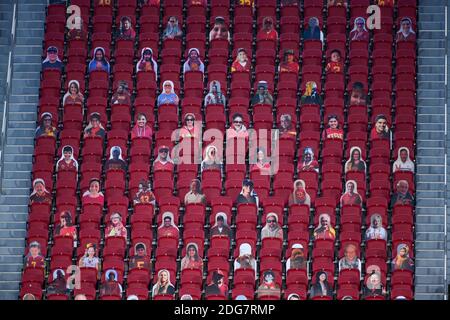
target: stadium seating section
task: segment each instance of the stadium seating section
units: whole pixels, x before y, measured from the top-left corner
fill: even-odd
[[[48,46],[55,46],[64,65],[63,70],[42,70],[38,118],[45,112],[51,113],[58,137],[36,137],[32,179],[43,178],[52,198],[52,204],[30,204],[26,254],[30,243],[37,240],[47,263],[45,270],[30,267],[24,268],[20,297],[30,292],[41,299],[73,299],[75,294],[82,293],[89,299],[124,299],[132,293],[142,299],[176,299],[188,293],[195,299],[233,299],[240,294],[256,300],[264,271],[272,270],[284,300],[293,292],[303,299],[342,299],[345,295],[358,299],[392,299],[398,296],[414,297],[413,272],[391,269],[398,245],[405,242],[410,248],[410,257],[414,257],[414,205],[410,204],[392,206],[390,199],[399,180],[408,180],[410,191],[414,192],[414,174],[400,172],[394,174],[392,168],[400,147],[407,147],[413,160],[415,152],[416,41],[395,42],[401,18],[409,17],[416,32],[416,1],[397,0],[394,7],[381,7],[381,29],[368,30],[369,39],[351,41],[350,36],[356,17],[368,18],[367,7],[377,1],[349,0],[349,6],[329,6],[323,0],[303,0],[293,5],[281,5],[286,1],[268,0],[242,1],[195,1],[171,0],[151,1],[123,0],[71,0],[70,4],[79,6],[86,38],[68,40],[66,5],[48,5],[42,59],[46,57]],[[281,114],[290,114],[296,135],[280,141],[280,171],[270,177],[251,172],[248,152],[245,166],[224,162],[223,171],[200,170],[200,165],[178,164],[172,172],[154,170],[152,165],[162,144],[172,148],[176,143],[170,140],[172,130],[183,126],[185,113],[193,113],[205,129],[216,128],[223,132],[232,125],[232,114],[240,112],[247,128],[278,128]],[[98,275],[87,268],[81,269],[81,286],[70,294],[55,294],[49,289],[55,270],[78,264],[88,243],[95,243],[101,267]],[[250,243],[258,267],[256,279],[246,268],[234,272],[233,264],[241,243]],[[344,245],[355,244],[362,263],[362,273],[346,270],[339,272],[338,263],[344,254]],[[152,262],[152,272],[129,268],[128,264],[138,242],[145,243]],[[370,274],[369,266],[377,266],[387,297],[364,296],[363,287]],[[71,211],[78,240],[75,248],[70,238],[54,234],[62,210]],[[186,269],[181,271],[180,263],[190,242],[197,243],[204,270]],[[261,232],[268,212],[275,212],[283,231],[283,240],[272,238],[261,240]],[[313,232],[322,213],[328,213],[336,231],[336,240],[314,239]],[[260,206],[235,204],[244,178],[253,180]],[[65,145],[71,145],[79,165],[78,173],[54,170]],[[312,207],[287,203],[296,179],[305,180]],[[127,229],[127,240],[104,236],[112,212],[119,212]],[[116,270],[124,295],[101,295],[100,288],[108,269]],[[196,72],[183,73],[183,66],[190,48],[198,48],[205,67],[204,78]],[[133,205],[133,199],[143,178],[150,181],[157,205]],[[158,73],[135,73],[142,48],[150,47],[158,66]],[[145,113],[153,132],[150,142],[130,138],[139,113]],[[185,205],[184,197],[193,178],[200,179],[207,204]],[[105,140],[83,136],[91,112],[98,112],[106,132]],[[99,71],[89,73],[88,67],[95,47],[103,47],[110,64],[110,73]],[[172,80],[180,101],[178,106],[156,106],[165,80]],[[81,108],[62,104],[70,80],[77,80],[85,99]],[[80,201],[92,178],[98,178],[105,198],[104,205]],[[219,81],[227,102],[225,107],[203,105],[212,80]],[[381,215],[388,240],[367,240],[365,234],[374,213]],[[156,236],[165,211],[173,212],[180,238]],[[285,269],[294,243],[304,246],[308,269]],[[152,289],[162,268],[169,271],[175,294],[152,295]],[[356,181],[363,205],[341,205],[339,201],[348,180]],[[226,212],[232,237],[209,237],[217,212]],[[360,147],[367,171],[345,173],[345,164],[354,146]],[[311,287],[320,271],[326,271],[333,296],[310,296]],[[370,138],[378,114],[384,114],[392,134],[390,142]],[[104,168],[113,146],[120,146],[128,168],[126,172]],[[224,295],[204,295],[216,270],[221,270],[229,289]],[[132,107],[110,103],[120,81],[126,81],[131,94]],[[304,104],[301,100],[307,81],[315,81],[324,104]],[[336,115],[344,132],[344,140],[326,138],[321,133],[327,128],[329,115]],[[230,31],[230,41],[208,38],[217,16],[223,17]],[[266,81],[274,105],[251,105],[260,80]],[[230,72],[239,48],[245,48],[251,62],[251,72]],[[163,40],[162,35],[170,16],[176,16],[183,33],[182,39]],[[313,148],[320,172],[298,170],[306,146]],[[136,33],[135,41],[118,39],[117,34],[122,16],[129,16]],[[310,17],[318,17],[324,41],[303,38]],[[276,40],[257,38],[265,17],[271,17],[279,36]],[[325,72],[333,49],[340,49],[344,71],[340,74]],[[279,67],[288,49],[293,50],[300,72],[280,72]],[[354,82],[362,82],[368,105],[349,105]],[[260,299],[281,299],[268,295]]]

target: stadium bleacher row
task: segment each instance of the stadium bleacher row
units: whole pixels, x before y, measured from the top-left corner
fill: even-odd
[[[34,189],[30,199],[27,243],[20,298],[32,294],[38,299],[63,300],[83,296],[89,299],[116,300],[134,295],[141,299],[177,299],[189,296],[195,299],[311,299],[315,300],[348,299],[378,300],[414,297],[414,178],[416,86],[416,33],[402,29],[404,23],[417,32],[416,0],[380,1],[360,0],[338,1],[282,1],[270,0],[225,2],[220,0],[202,1],[71,0],[67,5],[48,5],[42,57],[43,64],[32,176]],[[253,162],[255,155],[242,128],[255,129],[279,129],[278,172],[266,175],[267,162]],[[175,158],[176,146],[187,141],[190,145],[200,141],[203,163],[165,162],[164,150]],[[196,135],[200,126],[224,133],[223,145],[212,149],[215,142]],[[368,29],[370,18],[366,8],[380,2],[381,28]],[[245,139],[246,154],[227,157],[228,147]],[[187,201],[186,193],[200,187],[204,197],[193,195],[201,201]],[[262,149],[262,158],[268,159],[277,153],[270,148]],[[65,286],[73,278],[81,284],[71,291]],[[72,265],[80,266],[73,277],[67,268]],[[175,129],[180,129],[174,142],[171,138]],[[196,258],[187,262],[191,250]],[[195,119],[195,129],[188,122]]]

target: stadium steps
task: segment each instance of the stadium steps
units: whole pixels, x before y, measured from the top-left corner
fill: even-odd
[[[11,299],[17,299],[19,294],[19,287],[23,263],[23,257],[26,233],[26,224],[28,216],[28,202],[31,182],[30,177],[32,166],[32,157],[34,146],[34,135],[36,124],[36,109],[39,93],[42,46],[44,27],[46,0],[18,0],[17,17],[16,39],[13,49],[12,85],[9,99],[9,109],[4,162],[3,193],[0,199],[0,300]],[[5,17],[3,10],[5,1],[0,3],[0,28],[2,28]],[[0,74],[3,66],[3,60],[0,60]],[[12,17],[12,5],[10,14]],[[1,74],[0,78],[4,78]]]
[[[8,66],[9,54],[11,46],[11,27],[13,11],[13,5],[7,1],[2,1],[0,4],[0,133],[3,127],[4,103],[6,97],[7,85],[7,78]],[[0,144],[0,153],[4,151],[1,150],[2,146]]]
[[[0,4],[0,105],[0,132],[3,126],[1,119],[3,118],[5,97],[7,88],[6,87],[7,71],[8,67],[9,53],[11,45],[11,27],[13,11],[13,6],[12,1],[1,1]]]
[[[445,63],[444,53],[446,49],[444,27],[446,0],[432,0],[419,3],[418,73],[417,110],[417,136],[416,201],[415,256],[416,265],[415,288],[415,299],[422,300],[443,300],[445,296],[445,269],[444,265],[445,257],[445,207],[446,203],[445,166],[445,126],[442,121],[445,113],[445,71],[442,67]]]
[[[444,287],[445,293],[445,299],[449,299],[448,294],[449,296],[448,288],[449,290],[450,280],[448,279],[448,275],[450,272],[450,268],[449,264],[450,262],[450,258],[448,255],[450,245],[450,241],[447,236],[444,239],[443,248],[445,251],[447,260],[445,266],[446,266]],[[448,164],[450,159],[448,155],[449,153],[449,139],[447,134],[445,138],[446,151],[447,175],[446,179],[448,182],[449,176],[450,168]],[[448,98],[450,95],[450,89],[447,83],[446,89],[447,91],[445,92],[446,96],[447,110],[447,116],[450,111],[449,107],[450,103],[450,99]],[[450,42],[448,35],[447,36],[446,50],[445,55],[448,56],[448,50]],[[449,231],[450,227],[448,220],[449,215],[447,213],[447,226],[443,222],[442,224],[447,229],[445,230]],[[448,4],[447,6],[447,34],[448,34],[450,28],[448,25],[450,18],[448,18]],[[446,188],[446,195],[445,199],[449,199],[450,195],[448,188]],[[448,65],[448,59],[447,62],[447,76],[450,69]],[[448,119],[444,119],[447,120],[447,126],[448,124]],[[447,201],[446,206],[448,207]]]

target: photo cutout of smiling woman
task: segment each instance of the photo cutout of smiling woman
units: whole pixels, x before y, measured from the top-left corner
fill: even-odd
[[[230,41],[230,34],[228,30],[228,26],[227,26],[224,18],[220,16],[219,16],[215,18],[215,20],[214,25],[211,30],[209,36],[209,41],[220,39],[218,40],[225,40]]]

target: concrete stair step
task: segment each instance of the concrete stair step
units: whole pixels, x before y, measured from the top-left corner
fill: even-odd
[[[6,212],[12,212],[20,214],[24,214],[24,213],[28,214],[28,203],[24,204],[14,205],[3,204],[0,204],[0,216]],[[1,217],[0,219],[1,221]]]
[[[427,18],[429,15],[430,17],[434,14],[442,14],[443,10],[443,5],[442,7],[438,6],[434,6],[421,4],[419,7],[419,14],[421,18]],[[425,13],[425,17],[424,15]]]
[[[10,119],[8,123],[8,128],[11,129],[32,129],[36,130],[36,121],[14,121]]]
[[[37,21],[35,22],[42,25],[43,26],[44,25],[45,17],[45,11],[41,12],[41,10],[31,11],[33,12],[20,10],[18,12],[18,21]]]
[[[432,99],[441,98],[445,98],[445,92],[443,87],[441,90],[430,90],[432,89],[426,90],[421,87],[421,83],[419,83],[419,88],[417,91],[417,98],[427,98],[427,96],[426,92],[428,91],[428,96],[430,96],[434,98]]]
[[[41,57],[40,54],[31,55],[23,54],[21,55],[14,55],[13,59],[13,63],[21,63],[34,64],[38,64],[42,63]]]
[[[444,156],[445,152],[446,151],[442,148],[421,148],[421,152],[420,152],[422,156]]]
[[[428,47],[419,48],[418,53],[420,57],[437,57],[439,58],[445,55],[445,48],[436,48],[430,47],[426,46]]]
[[[21,194],[23,195],[18,195],[2,196],[2,198],[0,200],[0,204],[5,205],[19,205],[25,203],[26,203],[29,198],[29,195],[25,194]],[[5,194],[8,195],[8,193]]]
[[[19,38],[23,38],[27,37],[34,38],[40,38],[42,39],[44,34],[44,30],[42,29],[17,29],[16,37]]]
[[[19,45],[24,45],[28,44],[33,45],[37,45],[41,44],[42,46],[42,36],[41,38],[37,37],[29,38],[28,40],[26,37],[22,37],[20,38],[16,38],[16,44]],[[35,21],[35,23],[43,23],[43,20],[42,22],[38,21]]]
[[[21,271],[22,267],[20,267],[16,265],[4,265],[6,270],[2,270],[2,265],[0,265],[0,281],[20,281],[22,276]]]
[[[29,188],[8,188],[3,190],[3,194],[6,196],[29,196]]]
[[[429,124],[432,123],[435,125],[439,123],[441,119],[441,115],[437,114],[419,114],[417,117],[418,126],[419,125],[425,123]]]
[[[12,121],[32,121],[35,125],[36,127],[36,120],[37,116],[36,112],[9,112],[9,120]]]
[[[416,259],[415,263],[417,273],[418,272],[418,268],[442,268],[442,272],[444,268],[443,258],[445,257],[443,255],[439,258],[426,259],[421,252],[421,256],[420,260]],[[416,255],[417,257],[417,252]]]
[[[435,19],[440,21],[444,21],[445,17],[445,14],[442,12],[438,12],[434,13],[423,13],[420,15],[420,19],[424,21],[431,21]]]
[[[24,102],[20,102],[10,103],[10,105],[9,112],[13,114],[17,112],[22,113],[32,113],[36,114],[36,105],[35,103],[23,101]]]
[[[32,164],[27,162],[22,163],[18,163],[14,162],[15,163],[5,163],[5,171],[25,171],[27,170],[31,172],[32,166]]]
[[[423,140],[417,140],[417,146],[421,148],[426,146],[429,148],[442,148],[444,145],[444,141],[432,140],[427,140],[429,141]]]
[[[417,125],[417,130],[420,131],[426,131],[428,127],[428,129],[433,128],[433,131],[445,131],[445,124],[441,123],[426,122],[422,122],[422,120],[419,124],[419,121]]]
[[[443,274],[445,269],[444,268],[442,263],[442,266],[434,266],[433,267],[432,262],[430,266],[424,265],[419,267],[416,263],[416,274],[420,275],[424,275],[429,274],[430,269],[431,270],[435,270],[432,272],[436,272],[436,271],[441,273],[441,275]],[[425,259],[424,261],[429,263],[431,261],[436,261],[436,259],[432,260],[433,259]],[[418,260],[417,262],[419,262]]]
[[[445,212],[444,208],[442,207],[421,207],[416,205],[416,216],[421,216],[419,215],[428,216],[436,216],[440,217],[444,216]]]
[[[10,35],[11,33],[10,29],[8,29],[0,28],[0,45],[1,49],[0,50],[0,54],[5,55],[8,53],[9,53],[9,48],[11,44],[11,39]],[[4,59],[4,57],[2,60],[2,64]],[[9,25],[11,24],[9,21]]]
[[[28,182],[31,178],[31,172],[26,171],[24,172],[20,172],[14,171],[16,172],[4,172],[4,176],[5,182],[7,179],[11,179],[26,180],[24,181],[28,180]],[[31,182],[28,184],[31,185]]]
[[[22,210],[22,213],[18,213],[10,214],[12,213],[5,211],[1,211],[5,213],[0,213],[0,220],[2,223],[13,222],[19,222],[26,223],[28,219],[28,210],[27,208],[24,210]]]
[[[417,240],[414,247],[419,248],[423,250],[444,250],[445,248],[443,243],[441,242],[436,243],[431,241],[421,241],[420,244]]]
[[[422,275],[433,275],[442,276],[442,269],[440,268],[435,267],[433,268],[426,268],[418,267],[420,268],[416,268],[416,276],[417,274]]]
[[[39,99],[38,95],[11,95],[10,98],[10,111],[14,111],[12,108],[18,104],[28,103],[31,104],[35,105],[38,103]],[[26,110],[22,110],[20,111],[24,111]]]
[[[22,0],[18,0],[21,1],[23,1],[23,3],[28,4],[36,4],[45,5],[45,8],[48,3],[56,2],[52,0],[53,1],[37,0],[32,0],[28,1]],[[45,10],[44,8],[44,12],[46,12]],[[61,2],[60,0],[59,2]],[[22,2],[18,2],[20,3]]]
[[[19,282],[15,281],[11,281],[5,282],[7,281],[3,281],[1,282],[0,283],[0,287],[2,288],[1,293],[1,294],[5,293],[6,297],[5,300],[11,299],[12,300],[16,300],[18,299],[19,291]]]
[[[417,133],[417,139],[424,140],[441,140],[443,137],[444,132],[437,132],[433,131],[425,132],[427,131],[422,131]]]
[[[419,85],[421,90],[444,90],[445,86],[444,82],[439,82],[436,78],[436,82],[429,81],[427,82],[421,82]]]
[[[38,95],[39,93],[39,87],[21,87],[13,86],[11,92],[14,94],[33,94]]]
[[[416,294],[425,293],[429,292],[430,293],[429,297],[432,301],[434,296],[436,299],[433,300],[442,300],[443,299],[444,289],[442,285],[433,285],[424,284],[416,286],[415,290]]]
[[[419,65],[418,67],[418,71],[421,73],[429,73],[438,74],[442,72],[442,68],[441,67],[433,66],[427,66]],[[438,40],[432,40],[432,42],[436,41]],[[444,44],[445,46],[445,43]]]
[[[42,3],[43,2],[31,3],[28,2],[24,3],[19,3],[18,6],[18,12],[34,13],[41,12],[45,17],[46,9],[46,4]],[[19,20],[23,21],[27,21],[29,20],[19,18]]]
[[[5,13],[12,13],[13,7],[12,3],[11,3],[6,0],[2,0],[1,2],[0,0],[0,10]]]
[[[422,83],[425,81],[429,81],[444,82],[445,80],[445,75],[443,74],[438,75],[434,74],[419,73],[417,77],[418,81],[419,81]]]
[[[34,145],[34,137],[7,137],[7,144],[10,145],[18,145],[16,144],[25,145]]]
[[[430,0],[430,1],[423,4],[419,4],[422,6],[445,6],[445,0]]]
[[[25,46],[17,46],[14,51],[14,54],[21,55],[39,55],[39,57],[42,53],[42,45],[31,45],[27,47]]]
[[[10,301],[11,300],[18,300],[18,294],[19,296],[18,289],[16,290],[4,290],[0,291],[0,300]]]
[[[432,161],[433,156],[431,156],[419,155],[416,159],[416,164],[417,162],[418,166],[422,166],[422,165],[426,164],[427,161]],[[442,165],[439,163],[429,163],[430,166],[435,165]],[[437,159],[440,160],[445,160],[443,159]],[[436,150],[438,150],[437,148]]]
[[[0,256],[0,265],[5,264],[18,264],[22,265],[23,263],[24,258],[23,255],[6,255],[4,256]]]
[[[421,275],[420,277],[416,277],[415,282],[418,286],[420,284],[431,285],[435,285],[442,284],[444,281],[444,276],[442,275]]]
[[[433,199],[435,198],[429,199],[431,198],[423,199],[416,197],[416,205],[419,206],[425,207],[432,206],[430,207],[437,206],[442,206],[446,205],[443,203],[445,203],[443,198],[439,199]]]
[[[419,241],[443,241],[444,239],[444,233],[445,225],[438,225],[429,224],[425,225],[417,225],[416,228],[416,240]]]
[[[9,36],[11,32],[12,20],[12,9],[11,11],[9,7],[8,10],[3,11],[0,7],[0,32],[2,36],[2,38],[5,38]]]
[[[12,162],[16,161],[21,162],[31,162],[32,160],[32,154],[12,154],[6,153],[5,156],[5,161],[8,161]]]
[[[10,137],[29,137],[34,136],[34,134],[36,130],[35,128],[28,128],[26,129],[8,129],[7,135]]]
[[[420,191],[424,190],[428,190],[432,191],[433,190],[443,190],[443,189],[445,186],[443,182],[443,181],[440,183],[429,183],[428,181],[426,182],[420,182],[416,181],[416,190]]]
[[[443,293],[439,294],[422,294],[417,292],[417,290],[416,289],[415,296],[415,300],[433,300],[437,301],[444,300],[444,295]]]
[[[21,96],[17,95],[10,95],[10,104],[9,102],[10,108],[9,108],[10,113],[18,112],[25,113],[36,113],[36,106],[39,102],[39,98],[35,101],[31,98],[35,98],[37,96],[29,95],[25,95]],[[34,109],[33,111],[33,107],[34,105]]]
[[[445,38],[445,33],[444,31],[428,30],[421,30],[420,33],[420,37],[425,39],[432,40],[430,39],[437,40],[441,40]]]
[[[443,159],[437,158],[430,156],[431,157],[426,157],[426,161],[430,161],[428,163],[428,165],[443,165],[444,163],[443,164]],[[421,161],[420,161],[417,163],[425,163]]]
[[[12,230],[17,229],[19,230],[24,229],[22,230],[26,229],[26,223],[24,222],[3,222],[1,219],[1,214],[0,217],[0,230]],[[1,259],[0,261],[1,263]]]
[[[426,190],[422,191],[416,191],[416,198],[419,199],[426,199],[443,198],[445,197],[445,191]]]
[[[0,274],[4,274],[7,275],[3,278],[0,277],[0,281],[14,281],[14,278],[18,276],[19,278],[19,282],[22,277],[23,262],[19,264],[17,263],[0,264]]]
[[[438,19],[436,16],[435,20],[436,19],[435,21],[423,21],[423,20],[418,22],[419,28],[419,30],[424,30],[428,31],[433,30],[440,31],[445,29],[445,21],[440,20],[436,20]]]
[[[417,107],[417,113],[418,117],[424,115],[441,115],[445,112],[444,107],[445,99],[443,98],[434,98],[427,100],[427,98],[423,98],[421,99],[419,98],[417,103],[422,105]]]
[[[26,230],[13,230],[15,229],[9,230],[4,230],[0,229],[0,238],[25,238],[26,234]]]
[[[39,74],[38,74],[35,72],[23,72],[15,71],[14,74],[14,79],[29,79],[33,80],[35,79],[39,79]]]
[[[419,182],[423,182],[423,180],[419,179],[416,178],[416,183]],[[427,214],[432,214],[428,211],[422,211],[422,213]],[[420,208],[420,210],[424,210],[428,208]],[[435,210],[436,210],[439,208],[433,207],[431,207]],[[428,182],[429,184],[433,184],[433,182]],[[421,189],[415,189],[418,190],[423,190]],[[439,184],[443,184],[441,183],[436,183]],[[426,185],[425,183],[422,185]],[[424,189],[427,190],[427,188]],[[436,213],[439,214],[441,213]]]
[[[29,189],[31,186],[29,179],[24,179],[20,180],[16,179],[4,179],[3,182],[3,188],[9,188],[7,189],[16,188],[22,188]]]
[[[37,29],[35,28],[39,25],[31,21],[27,21],[21,20],[19,22],[18,20],[17,27],[19,29]]]
[[[39,78],[27,80],[21,79],[17,79],[14,77],[13,76],[12,85],[15,86],[25,86],[35,88],[39,88],[40,86],[40,80]]]
[[[10,154],[32,154],[34,150],[34,148],[33,146],[25,145],[24,146],[18,145],[7,145],[4,151]]]
[[[436,249],[426,250],[420,248],[420,244],[419,247],[415,248],[415,253],[418,254],[423,254],[422,259],[424,261],[438,260],[442,258],[442,257],[445,253],[445,250],[440,250]],[[424,242],[423,240],[421,241],[419,240],[418,242],[419,244]],[[440,266],[434,266],[437,267],[442,267]]]
[[[4,63],[9,60],[8,59],[7,55],[8,55],[10,50],[11,40],[10,33],[11,35],[10,29],[4,30],[6,29],[0,29],[0,33],[5,36],[2,36],[2,41],[0,44],[0,52],[2,55],[1,59],[1,63]],[[10,21],[9,24],[11,24]],[[1,12],[0,14],[1,16]]]
[[[0,238],[0,247],[6,247],[10,248],[11,246],[13,247],[24,248],[25,242],[25,240],[20,238]],[[23,248],[22,250],[24,250]]]

